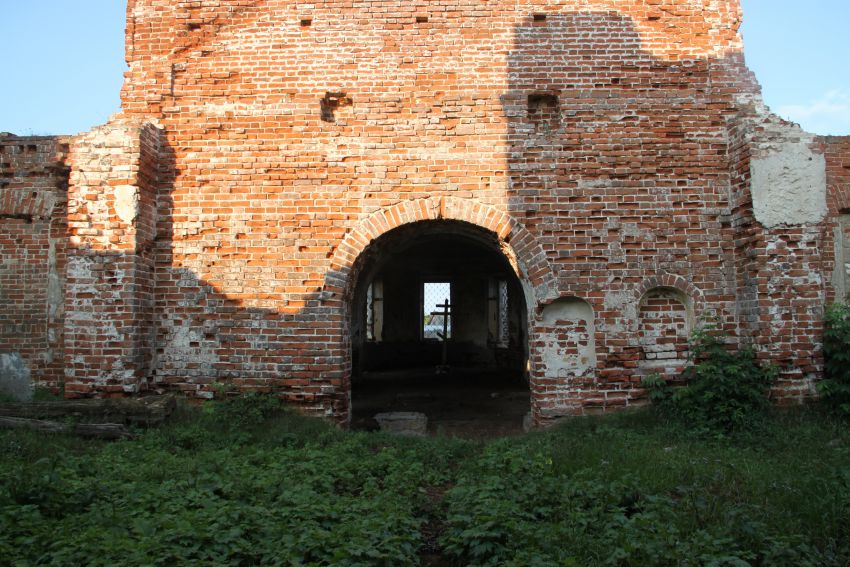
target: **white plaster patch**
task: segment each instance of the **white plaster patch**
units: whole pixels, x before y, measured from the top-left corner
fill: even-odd
[[[777,145],[767,156],[753,159],[751,163],[751,186],[755,219],[768,229],[780,225],[793,225],[814,224],[820,222],[827,214],[826,193],[826,168],[824,155],[813,152],[805,143],[785,142]]]
[[[570,339],[566,342],[562,339],[562,329],[540,333],[539,339],[544,345],[541,351],[541,360],[546,369],[546,375],[566,378],[590,375],[595,370],[596,364],[594,316],[589,304],[579,298],[565,298],[544,307],[541,319],[541,323],[544,328],[560,327],[560,323],[569,321],[585,327],[585,333],[570,333]],[[572,348],[566,343],[573,343]]]
[[[115,212],[122,221],[128,224],[132,224],[138,215],[139,195],[136,187],[129,185],[121,185],[114,188],[114,204]]]
[[[21,357],[19,353],[0,353],[0,394],[12,397],[15,401],[31,401],[33,394],[33,384],[29,368],[26,361]]]

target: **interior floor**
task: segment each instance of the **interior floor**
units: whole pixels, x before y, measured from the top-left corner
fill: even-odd
[[[486,439],[523,433],[523,420],[530,410],[529,392],[527,384],[520,373],[503,370],[478,370],[451,368],[444,373],[438,373],[434,367],[423,368],[363,373],[354,384],[352,392],[352,429],[375,430],[379,427],[373,418],[377,413],[402,411],[423,413],[428,417],[428,434],[454,436],[472,439]]]

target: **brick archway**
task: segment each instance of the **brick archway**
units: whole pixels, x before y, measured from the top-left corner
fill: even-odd
[[[357,259],[373,240],[388,232],[405,224],[430,220],[453,220],[466,222],[496,234],[506,254],[512,262],[521,282],[527,284],[532,295],[529,299],[529,307],[557,297],[557,284],[555,276],[543,249],[532,234],[522,225],[506,213],[488,205],[452,196],[434,196],[429,198],[405,201],[373,213],[355,226],[337,247],[331,261],[324,288],[324,300],[328,303],[342,304],[353,283],[352,272]]]

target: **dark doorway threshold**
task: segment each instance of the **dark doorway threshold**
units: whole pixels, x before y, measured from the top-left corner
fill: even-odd
[[[376,430],[378,427],[372,416],[385,412],[422,412],[428,417],[428,433],[472,439],[489,439],[523,433],[523,419],[530,410],[529,391],[526,382],[518,372],[494,369],[478,370],[451,368],[445,373],[438,373],[434,367],[364,373],[353,385],[352,400],[352,430]]]

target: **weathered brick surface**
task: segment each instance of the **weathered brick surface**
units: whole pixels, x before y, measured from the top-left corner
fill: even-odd
[[[823,137],[819,139],[823,146],[826,159],[827,189],[827,200],[830,216],[833,222],[828,224],[828,228],[832,230],[833,239],[827,238],[824,253],[828,255],[831,247],[833,261],[831,282],[836,298],[847,297],[850,292],[850,137]]]
[[[526,289],[532,407],[538,422],[566,414],[622,407],[644,400],[639,378],[657,368],[672,375],[685,358],[684,336],[701,316],[712,315],[734,339],[751,344],[784,369],[777,398],[806,399],[823,366],[819,345],[823,304],[836,295],[837,234],[846,229],[848,138],[815,138],[769,114],[761,105],[758,86],[743,62],[737,0],[637,0],[412,3],[399,0],[290,2],[281,0],[130,0],[126,49],[129,69],[122,93],[123,115],[74,141],[68,220],[71,234],[66,297],[66,389],[80,395],[170,388],[209,398],[217,381],[280,394],[312,412],[346,419],[349,397],[351,300],[363,252],[375,238],[408,223],[448,219],[474,224],[495,235]],[[802,177],[783,178],[794,211],[785,218],[771,204],[770,182],[777,156],[798,160]],[[794,196],[815,174],[804,166],[806,154],[826,163],[826,205]]]
[[[117,121],[75,138],[69,157],[71,168],[68,201],[68,228],[69,242],[65,299],[66,312],[65,329],[65,390],[67,395],[135,393],[144,388],[152,370],[153,355],[154,267],[153,253],[160,130],[148,124]]]
[[[62,297],[66,243],[65,213],[68,169],[62,164],[67,148],[65,140],[49,137],[19,137],[5,134],[0,136],[0,352],[19,354],[28,365],[33,379],[51,388],[58,388],[62,382],[63,336],[64,311]]]

